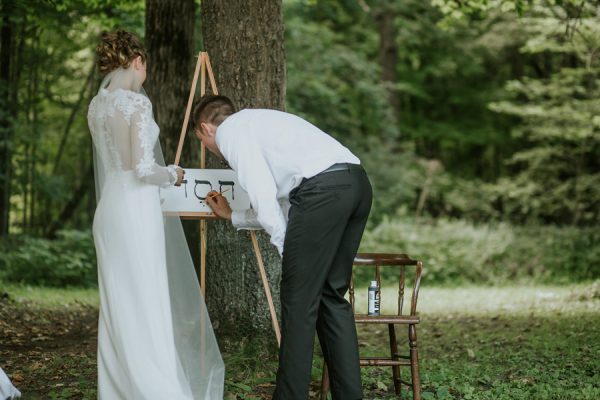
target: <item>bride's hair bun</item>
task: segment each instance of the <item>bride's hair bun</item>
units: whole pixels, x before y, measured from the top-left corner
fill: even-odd
[[[142,61],[146,62],[147,54],[141,41],[134,33],[126,31],[121,28],[113,32],[105,32],[101,35],[100,42],[96,48],[97,62],[100,73],[106,74],[120,67],[127,68],[130,66],[132,60],[138,56],[142,56]]]

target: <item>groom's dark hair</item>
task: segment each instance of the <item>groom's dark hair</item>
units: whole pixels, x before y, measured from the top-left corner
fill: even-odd
[[[195,128],[199,129],[202,122],[209,123],[218,126],[229,116],[236,112],[234,104],[227,96],[217,95],[204,95],[194,107],[193,116],[193,123]]]

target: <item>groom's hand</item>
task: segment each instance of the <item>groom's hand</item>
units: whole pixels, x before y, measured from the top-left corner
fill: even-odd
[[[226,198],[222,196],[219,192],[212,191],[207,194],[206,201],[207,204],[218,217],[231,220],[232,211]]]

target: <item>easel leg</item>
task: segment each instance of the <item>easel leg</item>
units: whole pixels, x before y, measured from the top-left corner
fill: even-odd
[[[206,221],[201,219],[200,224],[200,282],[201,292],[206,302],[205,278],[206,264]]]
[[[204,303],[206,300],[205,281],[206,259],[206,221],[201,219],[200,224],[200,288]],[[200,343],[201,349],[206,349],[206,334],[205,323],[206,325],[205,317],[206,313],[201,313],[201,319],[200,323],[202,328],[201,333]],[[204,376],[207,366],[203,356],[202,358],[201,367],[202,371],[200,371],[201,376]]]
[[[279,347],[281,343],[281,335],[276,313],[265,269],[261,253],[259,248],[257,239],[255,231],[250,231],[251,238],[258,264],[259,270],[261,277],[271,316],[272,323],[278,344]]]

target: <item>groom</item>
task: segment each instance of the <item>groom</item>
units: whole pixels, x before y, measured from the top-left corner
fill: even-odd
[[[348,288],[353,263],[371,207],[372,191],[368,178],[357,157],[333,138],[300,117],[279,111],[264,109],[247,109],[237,112],[231,100],[224,96],[205,96],[194,109],[194,124],[196,135],[213,154],[225,159],[238,176],[240,185],[247,191],[253,208],[245,211],[233,212],[224,196],[207,197],[207,202],[217,216],[230,220],[237,229],[264,228],[282,257],[281,303],[282,307],[282,337],[274,399],[289,400],[304,400],[308,399],[315,327],[330,371],[333,399],[354,400],[362,398],[362,391],[355,324],[351,305],[343,298]]]

